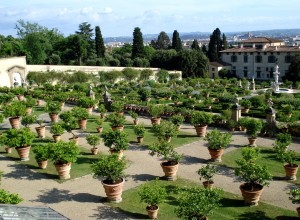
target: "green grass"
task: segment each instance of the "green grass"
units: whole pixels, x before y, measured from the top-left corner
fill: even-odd
[[[258,220],[281,219],[281,220],[296,219],[296,211],[287,210],[270,205],[260,202],[258,206],[252,207],[244,206],[243,200],[241,196],[225,192],[222,200],[221,201],[221,207],[216,210],[209,218],[211,220],[229,219]],[[199,182],[197,183],[182,179],[179,179],[175,181],[158,181],[159,185],[166,187],[168,194],[167,198],[165,202],[159,205],[158,219],[165,220],[173,219],[171,220],[179,219],[174,212],[175,208],[178,204],[178,192],[181,190],[179,189],[193,186],[197,186],[202,187]],[[140,186],[129,190],[124,191],[122,196],[123,200],[121,203],[115,204],[110,204],[110,205],[136,219],[148,219],[147,213],[145,209],[147,204],[141,202],[138,193]]]
[[[20,161],[19,156],[16,150],[14,148],[12,154],[7,154],[1,147],[0,154],[1,154],[14,161],[19,164],[22,164],[26,166],[32,170],[32,171],[40,173],[44,175],[48,178],[54,179],[55,180],[59,182],[63,182],[67,180],[60,180],[52,161],[48,161],[48,165],[46,169],[40,169],[38,166],[37,162],[35,161],[34,154],[32,150],[35,147],[33,146],[30,151],[30,155],[29,156],[30,160],[28,161]],[[100,154],[96,155],[92,155],[90,151],[88,149],[80,148],[80,154],[76,162],[72,164],[71,171],[70,176],[71,174],[71,179],[74,179],[92,173],[91,164],[97,160]],[[48,139],[45,139],[42,144],[46,143],[47,141],[48,140],[48,142],[52,142],[52,140]]]
[[[177,137],[176,138],[172,138],[171,143],[176,147],[177,147],[194,142],[200,140],[200,138],[196,136],[196,131],[195,134],[180,131]],[[157,138],[152,131],[152,125],[145,125],[146,131],[144,139],[144,142],[141,144],[147,146],[152,144],[153,143],[157,142]],[[128,122],[125,125],[124,130],[128,135],[128,139],[130,143],[137,143],[136,135],[135,135],[133,130],[134,126],[132,123]],[[91,133],[95,133],[97,125],[96,125],[94,116],[93,116],[89,118],[86,131]],[[104,131],[110,129],[110,126],[108,122],[104,122],[103,125]]]
[[[261,147],[257,147],[260,149],[261,157],[262,158],[258,159],[257,163],[261,165],[266,165],[272,175],[274,179],[281,179],[285,177],[285,173],[283,165],[283,163],[276,158],[276,155],[272,149]],[[241,152],[243,148],[243,147],[237,149],[223,155],[222,158],[222,165],[224,165],[231,168],[236,168],[237,166],[236,162],[235,162],[237,159],[242,157]],[[293,183],[300,183],[300,175],[298,171],[297,176],[297,180],[295,181],[290,181]],[[296,163],[299,164],[300,162],[300,154],[296,153],[297,157],[296,159]]]

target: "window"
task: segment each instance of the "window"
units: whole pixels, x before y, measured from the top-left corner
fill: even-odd
[[[280,55],[280,52],[277,52],[277,55]]]
[[[261,78],[261,71],[256,71],[257,78]]]
[[[276,61],[276,57],[274,55],[270,55],[269,57],[268,55],[268,63],[275,63]]]
[[[266,71],[270,70],[268,69],[270,68],[266,67]]]
[[[247,63],[248,61],[248,56],[246,55],[244,55],[244,63]]]
[[[232,55],[231,58],[231,62],[237,62],[237,56],[236,55]]]
[[[267,55],[267,52],[264,52],[264,55]]]
[[[244,70],[247,70],[249,68],[246,66],[245,65]]]
[[[241,52],[237,53],[240,55],[241,55]]]
[[[253,52],[250,52],[250,55],[253,55]]]
[[[285,63],[290,63],[291,61],[291,55],[289,54],[285,56]]]
[[[255,55],[255,62],[257,63],[261,63],[262,61],[262,56],[261,55],[257,55],[256,57]]]
[[[248,74],[248,72],[249,71],[245,70],[243,72],[245,78],[247,78]]]
[[[215,71],[215,68],[212,68],[212,71]]]
[[[229,55],[229,52],[226,52],[226,55]]]

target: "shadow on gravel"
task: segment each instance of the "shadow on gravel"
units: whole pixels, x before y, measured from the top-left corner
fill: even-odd
[[[131,141],[128,149],[131,150],[140,151],[144,151],[148,150],[148,149],[147,145],[141,144],[136,143],[138,142]]]
[[[180,164],[188,165],[197,163],[201,163],[203,164],[211,161],[209,160],[207,160],[202,158],[186,155],[185,155],[183,159],[180,162]]]
[[[69,190],[60,190],[56,188],[54,188],[50,190],[41,190],[40,192],[41,194],[35,199],[30,201],[36,202],[40,202],[49,204],[53,204],[62,202],[67,201],[71,201],[73,196],[73,194],[71,194]]]
[[[106,202],[107,200],[107,198],[105,197],[100,197],[102,196],[95,195],[88,193],[80,193],[76,194],[71,197],[72,199],[73,200],[78,202],[82,202],[82,203],[84,202],[93,203]]]
[[[131,175],[130,177],[136,182],[140,181],[144,181],[148,180],[149,181],[153,180],[157,178],[158,177],[153,175],[147,174],[137,174],[135,175]]]
[[[94,219],[99,219],[97,220],[104,219],[109,219],[120,220],[129,219],[129,216],[131,216],[135,218],[136,219],[144,219],[148,217],[139,213],[133,213],[124,211],[120,209],[107,206],[99,206],[97,210],[98,214],[96,214],[92,216],[89,217],[92,217]]]

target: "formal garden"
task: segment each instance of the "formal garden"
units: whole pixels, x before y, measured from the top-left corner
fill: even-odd
[[[300,94],[273,93],[266,82],[257,83],[255,93],[247,88],[247,79],[212,79],[203,78],[179,80],[179,74],[170,75],[162,70],[156,74],[157,82],[148,78],[154,73],[147,69],[140,71],[128,68],[121,72],[99,73],[98,77],[81,72],[71,74],[50,72],[46,73],[32,72],[27,77],[28,83],[27,87],[0,87],[1,120],[0,155],[44,176],[47,181],[55,181],[62,184],[92,175],[101,181],[107,198],[104,203],[133,218],[142,219],[152,218],[168,219],[293,219],[298,215],[293,208],[286,209],[276,203],[260,201],[260,195],[268,192],[268,186],[285,183],[290,187],[283,194],[290,204],[300,204],[299,175],[297,171],[300,158],[299,142],[300,132]],[[133,166],[142,174],[144,165],[148,168],[160,167],[161,172],[154,175],[146,173],[135,187],[126,188],[127,181],[135,174],[126,174]],[[23,201],[22,196],[1,189],[0,203],[17,204]],[[228,191],[230,182],[215,182],[222,176],[231,179],[235,178],[241,183],[239,195]],[[207,156],[185,154],[193,144],[202,149],[207,147]],[[271,108],[276,114],[276,122],[266,120]],[[236,121],[233,115],[237,105],[242,116]],[[179,175],[180,169],[184,169],[191,178]],[[193,174],[188,174],[190,168],[198,167]],[[237,145],[237,140],[247,140],[241,145]],[[293,84],[287,80],[284,86],[288,87]],[[142,164],[143,160],[151,163],[148,165]],[[136,158],[142,153],[144,158]],[[125,79],[117,82],[118,77]],[[198,181],[193,181],[197,177]]]

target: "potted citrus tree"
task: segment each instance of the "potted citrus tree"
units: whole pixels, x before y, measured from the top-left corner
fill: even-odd
[[[88,116],[89,118],[89,114],[87,110],[87,109],[81,107],[77,107],[77,106],[73,108],[72,107],[72,111],[73,115],[78,121],[79,128],[82,130],[86,129],[87,122]]]
[[[213,176],[219,172],[219,171],[215,165],[213,165],[207,164],[206,166],[202,166],[197,172],[197,173],[200,177],[200,181],[202,178],[206,181],[202,182],[204,187],[207,188],[212,189],[214,184],[213,177]]]
[[[123,131],[125,122],[126,122],[125,117],[125,116],[116,112],[114,112],[106,116],[106,119],[109,123],[110,121],[110,125],[112,129],[113,130],[118,130]]]
[[[50,132],[53,136],[54,141],[57,142],[61,139],[61,135],[64,133],[64,129],[62,125],[62,123],[54,123],[51,125]]]
[[[50,156],[49,153],[49,145],[38,145],[33,147],[33,151],[35,155],[35,159],[38,164],[39,168],[44,169],[46,169],[48,164],[48,160]]]
[[[138,120],[138,114],[132,111],[130,111],[129,114],[133,119],[134,126],[135,125],[137,125],[139,121]]]
[[[160,116],[164,111],[164,107],[161,105],[150,105],[149,108],[149,112],[151,116],[151,122],[154,126],[156,124],[160,124],[161,117]]]
[[[165,187],[159,185],[158,180],[157,178],[154,183],[150,183],[148,182],[142,185],[138,193],[140,197],[141,201],[147,204],[146,209],[148,213],[149,218],[152,219],[157,219],[157,218],[159,207],[158,205],[164,201],[167,195],[167,193]]]
[[[258,148],[251,148],[247,147],[242,150],[242,158],[235,160],[238,166],[235,170],[235,174],[246,182],[239,186],[246,205],[257,205],[263,190],[264,186],[268,186],[269,184],[268,180],[272,180],[272,177],[268,170],[266,166],[262,166],[257,163],[257,159],[259,158],[260,154]]]
[[[232,134],[228,132],[221,132],[217,129],[215,129],[210,132],[206,134],[205,140],[209,141],[208,142],[208,147],[209,153],[211,156],[211,160],[220,162],[224,150],[232,141]]]
[[[156,125],[153,126],[153,130],[155,135],[157,136],[159,140],[167,140],[165,141],[170,142],[172,137],[176,137],[178,133],[178,130],[176,125],[169,121],[162,121],[160,124]]]
[[[184,219],[188,219],[207,220],[209,215],[212,215],[215,210],[220,206],[220,200],[222,199],[223,191],[220,189],[212,189],[210,190],[197,187],[193,187],[185,190],[181,195],[178,200],[179,204],[175,210],[176,215],[180,218]]]
[[[43,124],[44,121],[42,119],[38,119],[37,121],[36,119],[36,123],[40,126],[36,127],[35,128],[35,129],[37,133],[39,138],[45,138],[45,132],[46,130],[44,125]]]
[[[98,110],[100,113],[100,117],[103,119],[105,116],[105,114],[107,111],[104,104],[99,104],[98,109]]]
[[[60,114],[59,116],[62,120],[62,125],[63,129],[72,134],[72,137],[68,139],[71,141],[74,141],[77,145],[79,141],[78,135],[77,137],[73,131],[74,130],[77,128],[77,124],[78,124],[77,120],[74,116],[72,110],[68,111],[66,111]]]
[[[99,145],[101,140],[99,136],[94,134],[90,134],[86,136],[87,143],[92,146],[91,151],[93,155],[96,155],[98,152],[98,148],[95,146]]]
[[[103,126],[102,125],[104,121],[103,118],[99,117],[97,117],[95,121],[97,125],[96,129],[98,133],[100,133],[101,134],[103,130]]]
[[[139,124],[135,126],[134,127],[134,132],[137,136],[137,141],[138,143],[142,143],[143,141],[143,140],[145,133],[146,130],[144,124]]]
[[[100,157],[97,162],[93,163],[92,166],[91,165],[94,175],[94,177],[99,177],[103,179],[102,184],[104,188],[109,202],[115,202],[117,203],[122,201],[122,192],[124,181],[125,172],[124,171],[126,168],[126,161],[124,157],[120,159],[118,157],[115,153],[110,155],[100,155]]]
[[[109,148],[109,150],[112,154],[114,153],[118,154],[120,158],[123,157],[123,151],[128,149],[128,137],[127,133],[123,132],[119,130],[114,131],[112,130],[108,130],[110,131],[103,132],[102,135],[103,141],[105,146]]]
[[[26,107],[23,102],[19,101],[12,101],[10,104],[3,106],[3,113],[6,118],[9,118],[9,121],[13,129],[14,128],[19,128],[20,120],[21,116],[24,116],[26,112]]]
[[[300,204],[300,189],[298,188],[293,188],[295,189],[290,189],[289,193],[287,194],[289,194],[289,198],[292,202],[294,204]],[[299,217],[300,217],[300,207],[296,207],[298,208],[296,209]]]
[[[167,180],[176,180],[177,178],[177,173],[180,159],[181,160],[183,156],[183,155],[176,152],[173,145],[164,140],[160,140],[162,141],[153,144],[149,146],[149,150],[150,150],[149,154],[152,156],[157,155],[158,157],[162,157],[163,161],[161,164],[162,169],[165,174],[164,178]]]
[[[251,106],[251,101],[248,99],[244,99],[240,101],[240,105],[243,107],[242,110],[243,113],[248,113]]]
[[[82,98],[78,99],[77,104],[77,106],[84,108],[86,108],[89,114],[91,114],[93,109],[93,108],[97,102],[97,101],[93,99],[90,97],[80,97]]]
[[[28,115],[26,115],[22,117],[21,122],[22,125],[28,128],[29,128],[30,125],[36,122],[37,116],[32,114]]]
[[[49,113],[49,116],[51,120],[51,122],[57,122],[58,120],[58,115],[60,112],[62,108],[61,103],[57,101],[53,101],[47,100],[45,108],[45,111]]]
[[[170,117],[171,122],[177,127],[177,131],[178,129],[179,131],[181,126],[184,121],[184,117],[181,115],[174,115]]]
[[[207,126],[213,122],[212,118],[212,114],[211,113],[207,113],[202,111],[193,111],[191,117],[191,122],[194,126],[196,130],[197,136],[201,137],[205,137],[206,133]]]
[[[256,142],[258,134],[261,130],[263,127],[263,125],[262,120],[257,119],[253,118],[249,118],[246,122],[245,124],[246,130],[247,128],[246,132],[250,137],[248,138],[250,147],[251,146],[256,146]]]
[[[59,178],[63,180],[71,178],[70,173],[71,167],[71,163],[75,163],[80,152],[79,147],[73,142],[66,142],[60,141],[56,143],[51,143],[49,146],[49,153],[50,157],[49,159],[54,162],[54,164],[59,176]]]

